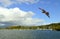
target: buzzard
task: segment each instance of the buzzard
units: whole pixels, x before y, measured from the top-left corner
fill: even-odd
[[[43,11],[41,12],[45,14],[50,18],[49,14],[50,13],[41,8],[38,8]]]

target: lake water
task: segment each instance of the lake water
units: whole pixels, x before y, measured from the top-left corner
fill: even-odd
[[[0,39],[60,39],[60,31],[56,31],[46,30],[0,30]]]

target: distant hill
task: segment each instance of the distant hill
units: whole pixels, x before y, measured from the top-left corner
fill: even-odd
[[[60,23],[53,23],[48,25],[47,25],[35,26],[19,26],[21,25],[17,26],[13,26],[5,27],[4,29],[35,29],[33,30],[39,29],[43,29],[41,30],[45,29],[49,29],[56,30],[60,31]],[[3,28],[2,28],[2,29],[3,29]]]
[[[53,23],[49,25],[51,26],[50,27],[54,30],[59,30],[60,32],[60,23]]]

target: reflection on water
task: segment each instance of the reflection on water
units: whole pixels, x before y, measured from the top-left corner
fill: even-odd
[[[43,30],[0,30],[0,39],[60,39],[60,31],[55,31],[45,30],[41,31]]]

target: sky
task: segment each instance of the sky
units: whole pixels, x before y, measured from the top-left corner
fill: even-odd
[[[60,22],[60,16],[59,18],[60,14],[60,0],[0,0],[0,26],[8,26],[17,25],[30,26],[44,25],[46,24],[55,23],[56,23]],[[38,9],[39,7],[44,9],[49,12],[50,16],[50,18],[49,18],[44,14],[41,12],[42,11]]]

